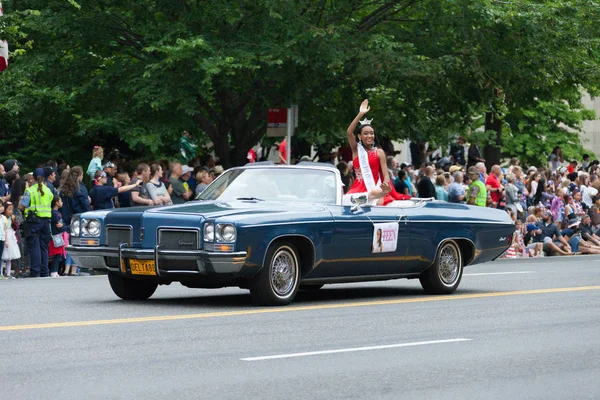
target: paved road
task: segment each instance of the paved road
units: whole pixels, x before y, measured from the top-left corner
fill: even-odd
[[[147,302],[123,302],[114,297],[104,277],[0,281],[0,341],[0,372],[3,382],[0,399],[239,399],[244,398],[267,399],[467,399],[548,398],[599,399],[600,393],[600,255],[497,262],[467,268],[460,289],[452,296],[431,297],[423,295],[418,282],[405,280],[375,283],[326,286],[317,293],[301,293],[294,305],[282,308],[252,308],[248,292],[236,289],[194,290],[175,284],[162,288]]]

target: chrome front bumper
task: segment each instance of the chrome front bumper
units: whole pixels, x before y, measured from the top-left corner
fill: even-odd
[[[154,260],[157,276],[162,276],[172,274],[200,274],[204,275],[219,274],[235,274],[241,270],[245,262],[247,254],[246,252],[221,253],[198,250],[161,250],[158,245],[152,250],[126,247],[123,243],[120,248],[105,247],[101,246],[96,247],[68,245],[66,250],[78,265],[85,268],[100,269],[116,272],[120,272],[122,268],[108,265],[106,258],[118,258],[121,266],[123,261],[128,259],[145,260]],[[176,261],[195,261],[198,268],[194,270],[161,269],[160,263],[165,260]]]

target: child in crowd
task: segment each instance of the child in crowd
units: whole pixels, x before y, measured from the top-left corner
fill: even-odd
[[[51,229],[52,239],[49,243],[49,255],[51,262],[50,277],[59,277],[58,269],[59,269],[61,259],[66,257],[65,247],[68,239],[65,234],[69,230],[69,226],[64,224],[63,218],[59,210],[63,205],[62,199],[59,195],[52,199],[51,208],[52,206],[51,219]]]
[[[565,223],[567,218],[568,220],[569,215],[573,213],[572,200],[572,196],[568,194],[567,193],[565,189],[564,201],[565,205]]]
[[[517,258],[519,250],[518,243],[518,232],[516,216],[509,208],[505,210],[515,225],[515,232],[513,233],[513,237],[511,242],[511,246],[505,252],[503,258]]]
[[[581,201],[582,199],[582,195],[579,189],[575,189],[573,193],[573,202],[574,210],[575,214],[579,217],[582,217],[585,213],[585,211],[583,205]]]
[[[530,257],[543,257],[543,242],[532,243],[533,238],[537,236],[542,234],[541,229],[536,225],[537,219],[534,215],[530,215],[527,219],[527,225],[526,229],[529,240],[530,243],[526,243],[527,252]]]
[[[87,173],[90,177],[90,181],[94,181],[96,171],[102,171],[102,160],[104,156],[103,148],[99,146],[94,146],[92,158],[88,166]]]
[[[554,217],[554,219],[558,227],[560,228],[565,217],[565,211],[564,192],[563,188],[559,187],[556,191],[556,194],[553,199],[550,207]]]
[[[21,256],[20,250],[15,231],[13,228],[15,217],[13,214],[14,205],[8,201],[4,206],[4,210],[2,214],[2,222],[5,235],[4,250],[1,257],[2,268],[0,266],[0,275],[2,275],[2,270],[5,265],[5,274],[8,279],[14,279],[11,275],[12,263],[13,260],[18,260]]]
[[[63,276],[79,276],[78,269],[79,267],[75,262],[68,252],[66,252],[65,268],[64,271]]]
[[[516,220],[515,223],[515,231],[513,237],[513,244],[516,248],[516,253],[517,255],[521,254],[525,252],[526,247],[524,243],[523,230],[523,224],[521,220]]]
[[[544,206],[547,210],[551,208],[552,201],[554,200],[556,191],[554,181],[550,180],[548,180],[546,186],[546,190],[542,195],[542,202]]]
[[[26,270],[29,264],[29,249],[27,248],[23,234],[25,219],[23,213],[19,208],[18,205],[23,197],[26,183],[25,179],[18,179],[13,182],[11,189],[11,193],[10,202],[14,205],[13,210],[14,219],[13,220],[13,225],[19,245],[19,249],[22,257],[12,262],[12,267],[15,277],[21,278],[26,275]]]

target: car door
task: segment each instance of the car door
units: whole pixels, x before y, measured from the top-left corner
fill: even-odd
[[[332,205],[328,207],[334,219],[333,247],[335,251],[332,257],[327,260],[318,273],[319,277],[364,276],[372,276],[402,273],[402,265],[405,259],[409,244],[406,219],[404,215],[399,208],[376,206],[363,206],[356,209],[349,205]],[[381,251],[374,252],[374,244],[375,226],[382,230],[382,235],[386,236],[388,244],[394,242],[395,250],[388,246]]]

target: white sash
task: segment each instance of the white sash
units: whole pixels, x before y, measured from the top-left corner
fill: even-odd
[[[357,144],[358,155],[358,159],[361,172],[363,180],[365,184],[367,191],[370,192],[377,188],[375,181],[372,171],[369,164],[367,151],[363,148],[362,142]]]

